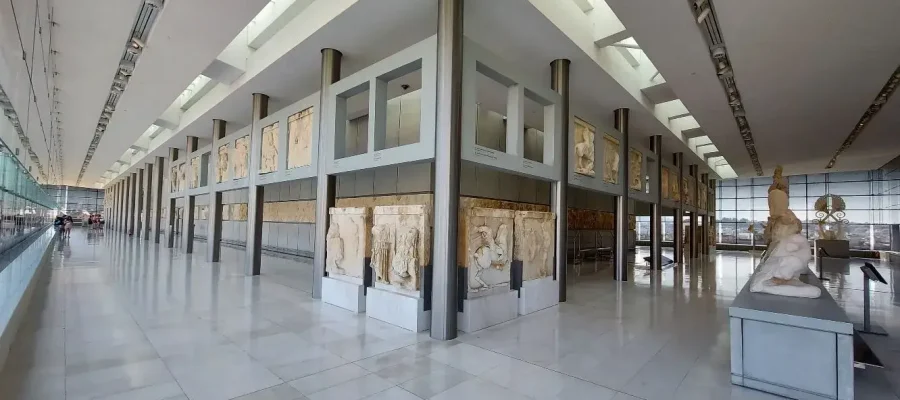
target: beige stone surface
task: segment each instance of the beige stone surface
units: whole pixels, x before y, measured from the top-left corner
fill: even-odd
[[[670,199],[670,191],[669,187],[670,183],[670,173],[668,168],[663,167],[661,170],[661,188],[662,192],[661,194],[663,199]]]
[[[249,161],[250,135],[244,136],[235,140],[234,145],[232,162],[234,166],[234,178],[237,179],[247,177],[249,174],[248,165],[249,167]]]
[[[326,271],[333,275],[342,275],[362,279],[364,274],[365,259],[369,254],[369,232],[371,228],[371,213],[369,208],[329,208],[330,224],[327,230],[326,239]]]
[[[288,169],[311,165],[312,145],[312,131],[313,109],[311,107],[292,115],[288,119],[288,134],[289,138],[288,147]]]
[[[228,179],[229,159],[229,148],[228,144],[218,146],[218,156],[216,168],[216,182],[219,183],[224,182]]]
[[[304,223],[315,223],[315,200],[302,200],[300,201],[268,202],[263,205],[263,219],[267,222],[281,222]]]
[[[432,210],[433,202],[433,195],[429,193],[424,194],[394,195],[376,196],[372,196],[345,198],[336,199],[336,207],[369,207],[386,206],[409,205],[423,205]]]
[[[201,165],[201,156],[196,156],[191,159],[190,177],[190,181],[189,181],[191,189],[198,188],[200,183]]]
[[[227,204],[223,205],[223,220],[238,221],[246,221],[248,216],[248,203],[235,203],[233,204]]]
[[[274,172],[277,170],[278,148],[279,123],[277,122],[263,128],[262,133],[261,157],[260,160],[259,171],[261,174]]]
[[[515,258],[523,262],[523,280],[527,281],[552,276],[553,267],[555,235],[554,231],[555,223],[555,217],[553,213],[526,211],[516,211],[514,225],[514,241]]]
[[[379,206],[374,208],[371,242],[371,265],[378,283],[391,285],[411,291],[420,290],[422,271],[430,263],[432,218],[431,207],[423,205],[402,205],[400,206]]]
[[[574,122],[575,126],[575,172],[584,175],[591,176],[595,176],[595,146],[594,142],[596,129],[593,126],[582,120],[576,117]]]
[[[678,174],[674,171],[670,171],[670,182],[669,186],[670,192],[670,199],[677,202],[681,202],[681,191],[678,178]]]
[[[179,181],[178,166],[172,166],[170,170],[170,175],[169,179],[170,185],[170,192],[177,192],[179,188]]]
[[[463,235],[459,261],[464,263],[467,270],[468,280],[467,285],[469,294],[476,294],[494,289],[502,290],[509,287],[514,241],[513,235],[515,211],[483,208],[471,208],[466,210],[462,230]]]
[[[682,182],[682,198],[685,205],[692,206],[696,205],[694,197],[694,190],[693,179],[689,179],[688,177],[683,177]]]
[[[178,173],[179,191],[184,191],[187,187],[187,176],[186,178],[187,163],[183,163],[178,166]]]
[[[629,188],[638,191],[643,191],[644,176],[643,171],[643,154],[633,148],[630,149],[629,164]]]
[[[603,168],[603,180],[609,183],[617,184],[618,182],[620,164],[620,158],[619,154],[620,144],[619,140],[609,135],[604,135],[603,138],[604,163]]]
[[[700,183],[699,190],[699,195],[697,200],[697,206],[699,209],[706,210],[708,206],[708,190],[706,185]]]
[[[231,220],[231,204],[223,204],[222,209],[222,219],[223,221],[227,221]]]

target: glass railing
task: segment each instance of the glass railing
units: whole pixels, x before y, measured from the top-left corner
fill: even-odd
[[[58,208],[53,199],[31,176],[11,154],[5,153],[0,153],[0,255],[13,246],[52,222],[56,215]]]

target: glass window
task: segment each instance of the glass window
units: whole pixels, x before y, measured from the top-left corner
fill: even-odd
[[[853,209],[856,210],[867,210],[871,209],[873,204],[871,196],[841,196],[845,203],[845,208],[849,210]]]
[[[751,198],[752,196],[752,191],[751,186],[739,186],[735,189],[737,189],[737,193],[736,197],[739,198]]]
[[[721,187],[720,190],[719,197],[724,198],[735,198],[736,196],[736,189],[733,187]]]
[[[753,186],[752,189],[753,197],[758,197],[767,198],[768,196],[768,190],[769,186]]]
[[[726,222],[734,222],[736,217],[736,211],[730,210],[724,210],[720,212],[717,215],[721,221]]]
[[[762,177],[758,178],[753,178],[753,185],[763,185],[767,186],[772,184],[773,182],[773,177]]]
[[[807,175],[807,181],[808,183],[812,183],[825,182],[825,180],[826,174],[809,174],[811,175]]]
[[[790,176],[789,175],[788,180],[790,184],[799,183],[806,183],[807,179],[806,175],[796,175],[794,176]]]
[[[803,210],[807,209],[807,197],[795,197],[791,196],[789,200],[789,207],[793,210]]]
[[[868,171],[859,171],[855,172],[844,172],[832,173],[828,174],[828,182],[841,182],[868,181],[870,180]]]
[[[734,187],[736,182],[736,180],[734,179],[729,179],[727,180],[722,180],[719,182],[719,186],[722,187]]]
[[[736,224],[732,222],[719,222],[717,229],[717,241],[720,243],[732,244],[736,243]]]
[[[815,198],[826,194],[826,189],[824,183],[817,183],[813,184],[807,184],[807,196]]]
[[[718,199],[721,203],[720,207],[717,209],[722,210],[735,210],[736,208],[736,200],[734,199]]]
[[[789,185],[789,193],[791,197],[802,197],[806,196],[806,184],[793,184],[793,183]]]
[[[841,183],[830,183],[826,186],[829,193],[843,196],[848,195],[871,195],[871,190],[869,182],[843,182]]]
[[[752,178],[745,178],[741,179],[736,179],[736,186],[740,187],[743,186],[751,186],[752,184]]]
[[[851,249],[862,249],[866,250],[870,249],[870,224],[848,224],[845,228],[845,233]]]
[[[891,250],[891,230],[889,225],[873,225],[873,229],[874,243],[873,245],[875,250]]]
[[[867,224],[871,222],[871,214],[869,210],[847,210],[845,213],[845,218],[852,224]]]
[[[747,223],[753,220],[753,211],[742,211],[738,210],[740,211],[736,211],[736,215],[735,218],[737,222],[742,223]]]
[[[759,211],[761,210],[764,211],[768,210],[768,199],[766,198],[754,198],[753,201],[753,209]]]
[[[739,198],[737,199],[736,200],[736,209],[739,210],[752,210],[754,209],[753,204],[753,199],[747,198]]]

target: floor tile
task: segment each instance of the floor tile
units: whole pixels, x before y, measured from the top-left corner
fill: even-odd
[[[453,387],[469,380],[475,379],[475,376],[451,367],[447,368],[441,369],[407,381],[398,386],[422,398],[430,398]]]
[[[234,400],[306,400],[307,398],[298,391],[288,384],[285,383],[235,398]]]
[[[493,383],[479,379],[472,379],[455,386],[430,398],[433,400],[456,400],[460,399],[473,400],[494,400],[498,399],[509,400],[524,400],[530,398]]]
[[[318,392],[327,388],[370,374],[370,372],[358,366],[352,364],[349,364],[327,370],[302,378],[289,382],[297,390],[306,395]]]
[[[365,398],[367,400],[421,400],[421,398],[401,388],[397,387],[393,387],[386,390],[375,394]]]
[[[98,398],[96,400],[166,400],[174,397],[183,395],[182,388],[174,381],[164,383],[143,387],[120,393]]]
[[[383,391],[394,386],[394,384],[373,374],[369,374],[352,380],[341,383],[318,392],[307,395],[310,400],[332,400],[336,399],[351,400],[363,399],[369,396]]]

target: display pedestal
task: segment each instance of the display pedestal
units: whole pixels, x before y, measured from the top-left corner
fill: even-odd
[[[469,299],[463,300],[463,312],[458,313],[458,329],[468,333],[473,332],[514,319],[518,317],[519,304],[518,291],[510,291],[503,293],[490,295]]]
[[[518,315],[525,315],[557,305],[559,302],[559,283],[551,277],[541,278],[523,282],[522,286],[519,290],[518,307]]]
[[[838,305],[813,274],[801,275],[801,281],[820,287],[822,294],[820,298],[797,298],[750,292],[748,282],[729,308],[731,344],[731,381],[735,384],[790,398],[803,399],[854,399],[854,372],[853,325],[842,308]]]
[[[366,311],[366,302],[365,289],[362,280],[338,275],[334,277],[324,277],[322,283],[322,301],[329,304],[349,310],[356,313],[361,313]]]
[[[429,330],[431,325],[431,311],[424,311],[424,299],[376,287],[370,287],[365,298],[367,316],[415,332],[421,332]]]
[[[826,254],[822,254],[823,257],[839,258],[850,258],[850,254],[849,241],[845,240],[834,240],[816,239],[814,242],[814,254],[818,254],[818,249],[823,249]]]

